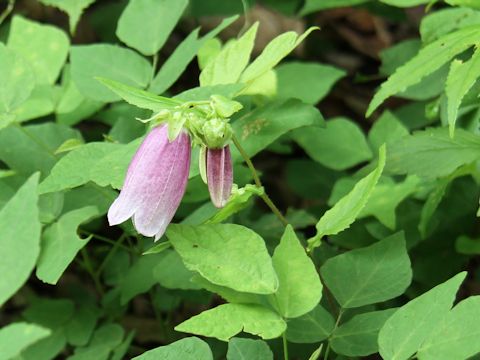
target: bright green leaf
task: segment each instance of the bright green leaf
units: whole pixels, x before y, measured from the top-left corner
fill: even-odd
[[[371,0],[306,0],[303,8],[301,10],[299,14],[303,16],[317,11],[322,10],[333,8],[345,7],[352,6],[364,3]]]
[[[412,272],[403,233],[398,233],[367,247],[350,251],[336,256],[327,260],[321,268],[322,278],[336,299],[343,308],[353,308],[385,301],[403,294],[412,279]]]
[[[40,0],[40,2],[46,5],[53,6],[67,13],[69,17],[69,23],[70,33],[74,34],[78,22],[84,10],[97,0]]]
[[[387,144],[387,149],[389,144],[394,143],[403,137],[409,134],[408,130],[393,114],[388,111],[386,111],[378,118],[372,126],[368,134],[368,140],[373,148],[374,150],[378,151],[382,144]]]
[[[39,176],[37,172],[29,178],[24,184],[0,211],[0,244],[3,259],[0,263],[0,272],[2,275],[0,278],[0,306],[4,304],[27,280],[35,265],[40,249],[40,232],[41,226],[39,218],[37,187]]]
[[[321,305],[317,305],[312,311],[298,318],[292,319],[288,321],[288,326],[286,334],[289,341],[295,343],[316,343],[325,340],[333,332],[335,325],[335,321],[330,313],[324,309]]]
[[[261,340],[256,340],[243,338],[239,338],[235,337],[230,340],[228,344],[227,360],[273,360],[273,354],[269,347],[267,343]]]
[[[144,353],[132,359],[133,360],[157,360],[161,359],[178,360],[213,360],[213,355],[207,343],[195,337],[189,337],[177,341],[168,345],[155,348]]]
[[[407,360],[418,350],[431,333],[441,325],[444,318],[452,306],[456,296],[459,286],[465,278],[467,272],[462,272],[445,282],[409,302],[400,308],[386,321],[379,334],[378,341],[380,353],[384,359],[393,360]]]
[[[286,323],[279,315],[264,307],[258,305],[248,304],[224,304],[215,308],[205,311],[200,314],[193,317],[176,326],[175,330],[209,337],[213,337],[223,341],[228,341],[229,339],[242,331],[261,337],[263,339],[272,339],[280,336],[286,329]]]
[[[20,354],[21,351],[39,340],[46,337],[51,333],[49,329],[33,324],[21,322],[13,323],[0,329],[0,347],[1,351],[0,356],[0,360],[9,360]]]
[[[200,286],[192,282],[191,279],[195,274],[194,272],[187,269],[177,252],[169,250],[163,253],[164,256],[157,260],[157,262],[153,269],[153,278],[164,287],[170,289],[181,289],[185,290],[192,289],[200,289]]]

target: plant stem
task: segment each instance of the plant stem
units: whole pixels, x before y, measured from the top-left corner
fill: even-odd
[[[252,174],[255,184],[259,188],[263,188],[262,183],[254,166],[250,158],[246,152],[241,145],[237,138],[233,134],[232,139],[234,144],[238,150],[245,161]],[[265,203],[277,217],[281,221],[284,226],[288,226],[288,221],[281,212],[272,201],[265,191],[260,196]]]
[[[117,243],[117,242],[106,237],[81,229],[80,228],[79,232],[89,236],[91,236],[96,239],[110,244],[115,246]],[[133,252],[130,248],[122,244],[117,245],[121,247],[125,250],[129,252]]]
[[[127,236],[124,232],[120,237],[115,243],[103,260],[99,267],[98,267],[96,271],[96,275],[99,277],[101,274],[104,268],[108,262],[115,253],[118,247],[120,247]]]
[[[286,336],[286,335],[285,331],[282,336],[283,344],[284,360],[288,360],[289,359],[288,350],[288,344]]]
[[[337,329],[344,312],[344,308],[340,308],[332,333]],[[330,341],[328,341],[328,342],[324,356],[324,360],[327,360],[329,355],[330,349]]]
[[[93,266],[90,260],[86,247],[85,247],[81,249],[81,251],[84,261],[85,268],[87,271],[91,276],[94,282],[94,284],[99,294],[102,296],[104,295],[104,291],[102,285],[96,272],[94,271]]]
[[[4,11],[0,14],[0,26],[3,22],[8,16],[12,11],[15,3],[15,0],[9,0],[7,6]]]

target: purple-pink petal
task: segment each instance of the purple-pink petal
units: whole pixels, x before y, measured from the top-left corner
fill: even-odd
[[[134,225],[138,232],[146,236],[155,236],[155,240],[159,239],[172,219],[179,205],[185,191],[188,178],[191,154],[190,140],[188,134],[182,131],[174,141],[168,142],[168,127],[164,125],[151,130],[135,154],[129,166],[124,184],[119,196],[110,207],[108,214],[109,225],[115,225],[121,223],[132,217]]]
[[[233,182],[233,175],[231,155],[230,152],[228,145],[221,149],[207,149],[207,183],[212,203],[217,207],[220,208],[225,206],[231,194]]]

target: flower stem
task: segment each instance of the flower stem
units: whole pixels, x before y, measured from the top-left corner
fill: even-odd
[[[81,249],[81,253],[83,257],[85,267],[86,271],[90,274],[93,280],[98,293],[102,296],[104,295],[104,291],[98,275],[94,270],[89,256],[86,247],[85,247]]]
[[[282,336],[283,344],[284,360],[288,360],[289,359],[288,350],[288,344],[286,336],[286,335],[285,331]]]
[[[101,274],[104,268],[108,262],[115,253],[118,248],[122,245],[122,243],[126,238],[127,237],[125,233],[123,233],[120,237],[115,243],[103,260],[99,267],[98,267],[96,271],[96,275],[99,277]]]
[[[245,161],[252,174],[255,184],[259,188],[263,187],[262,183],[254,166],[250,158],[246,152],[241,145],[237,138],[233,134],[232,139],[234,144],[238,150]],[[284,226],[288,226],[288,221],[283,215],[270,198],[265,191],[260,196],[265,203],[277,217],[281,221]]]

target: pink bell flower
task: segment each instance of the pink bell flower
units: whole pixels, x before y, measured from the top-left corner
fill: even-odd
[[[188,179],[191,155],[190,137],[183,129],[176,139],[169,143],[168,136],[168,128],[165,124],[152,129],[140,146],[133,158],[129,166],[124,184],[119,195],[110,207],[108,213],[108,219],[110,226],[117,225],[131,218],[137,231],[146,236],[154,236],[156,241],[163,235],[168,225],[171,221],[180,203],[185,191]]]
[[[220,149],[207,149],[206,160],[206,166],[207,182],[211,200],[214,205],[218,208],[221,208],[225,206],[231,194],[233,182],[233,175],[231,155],[228,145]]]

